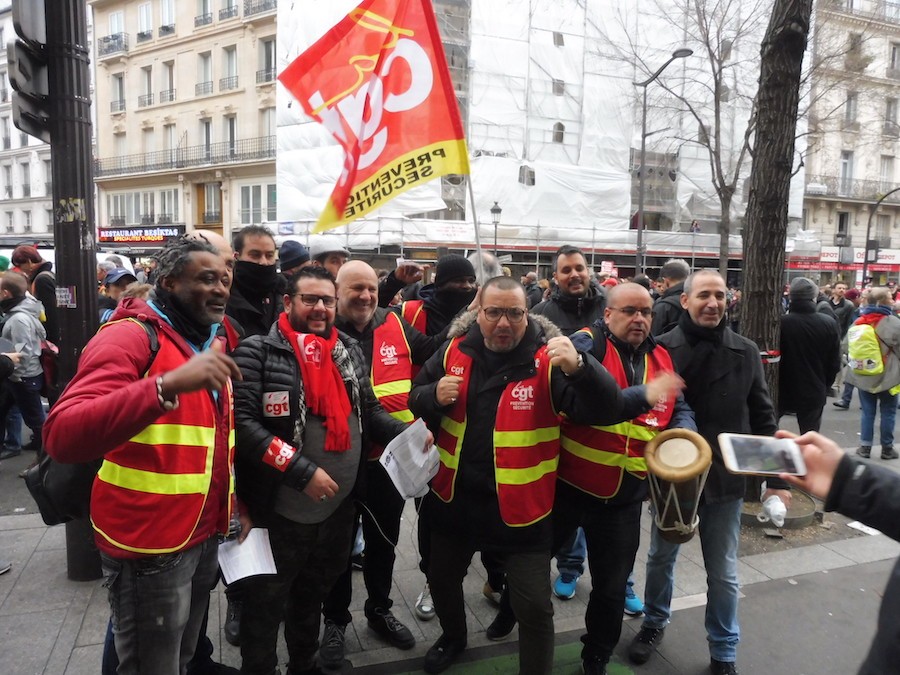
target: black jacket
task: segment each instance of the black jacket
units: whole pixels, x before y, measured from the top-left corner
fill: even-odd
[[[365,359],[367,370],[371,369],[372,360],[374,331],[384,323],[391,310],[378,307],[372,319],[362,332],[356,330],[351,322],[340,316],[336,317],[335,326],[341,331],[358,342]],[[425,336],[413,327],[401,316],[400,318],[409,348],[413,364],[422,365],[431,357],[444,341],[444,336],[433,337]]]
[[[680,282],[667,289],[655,302],[653,306],[653,316],[651,326],[651,336],[659,336],[673,329],[677,324],[684,310],[681,304],[680,297],[684,290],[684,282]]]
[[[779,376],[779,412],[794,412],[810,410],[824,406],[827,394],[840,368],[840,336],[837,322],[823,313],[817,312],[814,302],[793,300],[790,306],[790,312],[781,317],[781,356]]]
[[[299,414],[299,367],[293,350],[274,324],[267,336],[251,336],[241,342],[233,356],[242,373],[243,380],[234,383],[235,399],[236,454],[235,458],[236,486],[238,495],[247,506],[252,517],[264,519],[269,512],[279,484],[286,479],[300,491],[306,486],[317,467],[301,453],[286,472],[282,472],[263,462],[268,447],[275,436],[292,445]],[[349,351],[359,385],[361,410],[357,411],[363,423],[363,446],[360,458],[360,470],[364,464],[371,440],[386,444],[407,426],[387,414],[372,393],[364,358],[357,342],[342,333],[340,339]],[[263,400],[265,392],[289,391],[290,415],[283,417],[263,417]],[[363,489],[360,472],[355,490]]]
[[[283,296],[287,290],[287,281],[279,274],[279,280],[274,290],[270,293],[260,297],[251,299],[247,298],[236,283],[231,286],[230,297],[226,306],[226,314],[236,320],[247,336],[260,335],[264,336],[268,334],[273,323],[283,310]]]
[[[460,345],[461,351],[472,357],[474,366],[470,376],[466,429],[459,454],[459,472],[456,479],[454,500],[446,504],[430,492],[423,511],[435,528],[467,539],[474,539],[477,546],[510,551],[536,551],[550,549],[552,535],[551,518],[545,518],[530,526],[510,527],[504,524],[500,515],[495,483],[493,433],[500,396],[509,383],[533,376],[535,372],[534,355],[541,345],[560,331],[541,317],[530,317],[524,337],[516,349],[504,354],[493,353],[485,348],[482,334],[475,321],[478,312],[470,312],[457,319],[451,327],[450,336],[465,335]],[[568,378],[557,367],[551,370],[552,397],[555,408],[581,424],[606,424],[620,421],[623,405],[621,391],[609,373],[591,356],[585,355],[585,369]],[[410,408],[414,415],[422,417],[437,438],[441,418],[446,409],[438,405],[436,398],[437,383],[444,374],[445,346],[427,362],[415,379],[410,397]]]
[[[543,296],[543,290],[536,281],[525,285],[526,296],[529,310],[542,302]]]
[[[838,466],[825,505],[825,511],[838,511],[847,516],[877,529],[895,541],[900,541],[900,476],[883,467],[862,462],[845,455]],[[877,631],[868,654],[859,671],[859,675],[880,675],[897,672],[897,665],[900,661],[900,623],[896,620],[900,611],[900,560],[892,571],[884,592],[879,614]]]
[[[563,334],[567,336],[602,319],[606,305],[606,296],[595,280],[591,280],[585,296],[574,296],[562,293],[559,287],[555,287],[549,299],[541,302],[529,310],[532,315],[543,316],[550,320]]]
[[[855,305],[850,301],[843,297],[841,302],[836,304],[829,299],[828,304],[834,314],[839,326],[841,339],[846,334],[853,321],[853,316],[855,312]]]
[[[44,325],[47,335],[47,340],[58,345],[60,339],[58,310],[56,296],[56,279],[54,274],[51,270],[53,263],[45,262],[32,271],[31,280],[33,288],[32,293],[44,306],[45,321]]]
[[[698,432],[707,440],[713,451],[713,462],[703,494],[706,503],[724,502],[743,497],[745,490],[744,477],[729,472],[725,469],[717,438],[718,434],[725,432],[773,436],[778,427],[773,405],[765,380],[758,348],[755,343],[725,328],[716,357],[711,360],[708,386],[701,388],[686,380],[684,395],[687,403],[694,411]],[[692,347],[681,327],[676,327],[656,340],[668,350],[678,373],[682,374],[690,358]],[[787,488],[786,484],[776,479],[768,479],[769,487],[773,489]]]

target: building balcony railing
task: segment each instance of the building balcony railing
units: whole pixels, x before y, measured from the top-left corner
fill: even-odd
[[[244,0],[244,17],[246,18],[266,12],[275,10],[277,7],[277,0]]]
[[[261,69],[256,72],[256,83],[261,84],[275,81],[276,71],[272,68],[268,69]]]
[[[870,19],[880,20],[892,23],[900,24],[900,2],[880,0],[872,0],[864,5],[857,0],[828,0],[827,7],[832,10]]]
[[[237,89],[238,85],[238,75],[220,78],[219,85],[219,91],[226,91],[230,90]]]
[[[157,215],[157,224],[173,224],[173,214],[169,213],[162,213]]]
[[[138,101],[138,107],[144,107],[148,106],[153,105],[154,99],[154,93],[150,93],[139,96]]]
[[[114,100],[110,102],[110,112],[115,113],[124,112],[126,108],[126,103],[125,99],[120,99],[118,100]]]
[[[875,202],[883,195],[900,185],[876,180],[864,180],[848,179],[835,176],[823,176],[807,175],[805,194],[809,196],[836,197],[870,201]],[[900,204],[900,192],[888,196],[884,201],[888,203]]]
[[[212,24],[213,20],[213,13],[206,13],[196,16],[195,17],[195,27],[200,27]]]
[[[174,89],[162,90],[159,97],[160,103],[164,103],[171,102],[176,100],[176,90]]]
[[[159,36],[162,37],[174,34],[175,30],[175,24],[168,24],[159,26]]]
[[[214,84],[212,80],[195,84],[195,95],[199,96],[213,93]]]
[[[275,135],[246,139],[229,141],[130,155],[98,159],[94,159],[94,176],[103,177],[171,170],[212,165],[259,161],[275,158],[276,148]]]
[[[204,224],[221,223],[222,221],[222,215],[221,211],[208,211],[203,213],[202,218]]]
[[[136,34],[136,39],[137,43],[147,42],[153,38],[153,30],[151,29],[145,31],[141,31]]]
[[[224,7],[219,10],[219,20],[222,21],[238,16],[239,7],[236,4],[228,7]]]
[[[117,33],[103,37],[98,40],[98,56],[107,56],[128,51],[128,33]]]

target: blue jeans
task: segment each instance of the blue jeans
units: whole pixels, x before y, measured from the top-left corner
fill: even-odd
[[[584,574],[584,564],[587,553],[585,536],[584,531],[581,527],[578,527],[555,554],[558,572],[565,577],[573,577],[577,579]]]
[[[22,415],[18,407],[14,406],[7,414],[5,421],[4,429],[5,433],[3,445],[10,448],[21,448],[22,444],[22,428],[23,420]]]
[[[854,386],[846,382],[843,385],[843,390],[841,398],[841,403],[848,407],[851,402]]]
[[[132,559],[118,559],[101,553],[102,566],[108,590],[116,652],[119,660],[118,673],[171,675],[185,672],[187,665],[194,653],[212,589],[218,579],[217,538],[211,537],[201,544],[176,553]]]
[[[739,590],[737,575],[737,556],[740,528],[741,499],[713,504],[701,504],[699,511],[699,533],[708,585],[705,625],[711,658],[721,661],[736,661],[736,651],[740,636],[737,613]],[[664,628],[671,616],[671,604],[674,582],[674,568],[679,546],[663,539],[654,525],[652,532],[647,564],[647,577],[644,604],[645,619],[642,625],[647,628]]]
[[[894,430],[898,396],[885,391],[874,393],[867,392],[860,388],[859,395],[862,410],[861,423],[860,445],[872,447],[874,437],[874,423],[877,405],[880,401],[880,441],[882,446],[892,447],[894,442]]]

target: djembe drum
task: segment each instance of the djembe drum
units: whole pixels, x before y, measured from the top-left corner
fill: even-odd
[[[684,543],[691,539],[699,523],[698,511],[701,494],[711,466],[712,452],[706,440],[696,432],[684,429],[670,429],[660,433],[647,444],[645,450],[651,501],[655,510],[654,518],[655,524],[663,538],[673,543]]]

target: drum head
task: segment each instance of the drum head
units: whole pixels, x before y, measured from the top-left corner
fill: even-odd
[[[695,432],[683,429],[671,429],[662,432],[648,443],[645,450],[645,457],[649,472],[660,479],[674,483],[684,482],[702,474],[710,465],[712,458],[710,446],[702,436]]]

